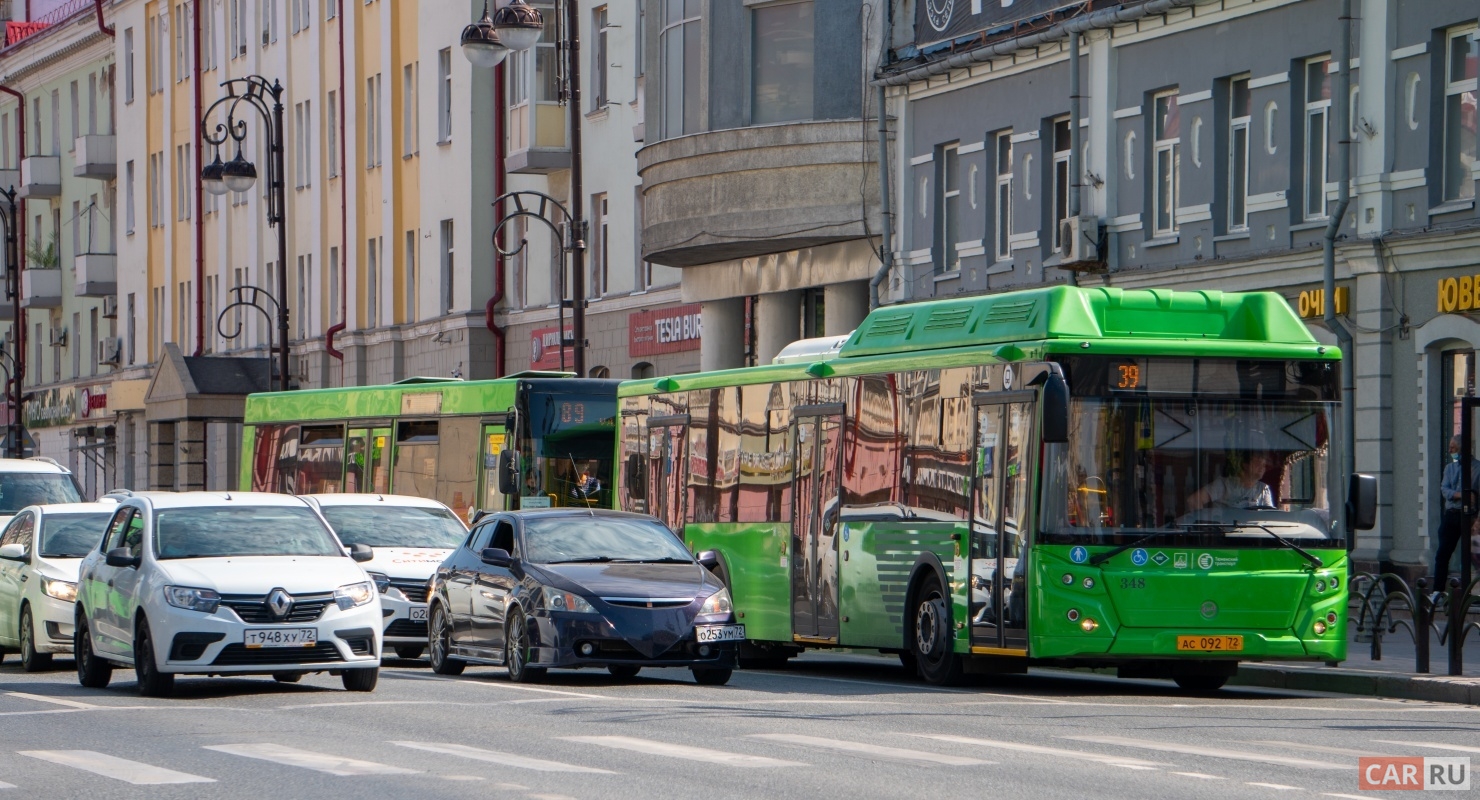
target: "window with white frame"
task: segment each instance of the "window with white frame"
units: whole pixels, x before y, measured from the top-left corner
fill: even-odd
[[[1071,178],[1069,170],[1070,157],[1072,150],[1072,142],[1069,119],[1065,117],[1054,121],[1052,126],[1053,158],[1052,199],[1052,251],[1061,252],[1063,248],[1061,224],[1068,216],[1068,199],[1071,188]]]
[[[591,74],[590,78],[591,112],[603,109],[609,103],[608,86],[608,6],[603,5],[593,9],[591,25],[594,41],[591,48]]]
[[[136,228],[136,211],[135,194],[136,190],[135,165],[134,160],[128,160],[125,165],[125,205],[126,233],[132,235]]]
[[[417,90],[418,61],[403,66],[402,124],[403,158],[415,155],[419,149],[419,128],[418,124],[419,112],[419,100]]]
[[[294,107],[294,158],[295,188],[300,190],[304,188],[305,182],[304,174],[306,170],[306,165],[304,157],[304,103],[297,103]]]
[[[277,0],[260,0],[261,20],[261,44],[265,47],[271,43],[275,43],[278,39]]]
[[[1477,29],[1470,27],[1448,31],[1445,67],[1443,139],[1443,199],[1448,202],[1474,199],[1475,188],[1472,170],[1476,154],[1477,132],[1477,59],[1480,55],[1480,49],[1475,40]]]
[[[661,110],[662,130],[664,138],[673,138],[702,130],[700,110],[703,88],[700,84],[700,56],[701,0],[668,0],[664,4],[664,19],[659,38],[659,59],[662,79]]]
[[[205,335],[203,341],[203,350],[207,353],[214,352],[215,348],[217,333],[215,326],[216,293],[219,283],[217,276],[207,275],[204,279],[204,318],[206,322]]]
[[[609,219],[607,194],[602,193],[592,195],[591,205],[594,227],[592,239],[591,278],[591,296],[600,297],[609,293]]]
[[[1302,176],[1303,215],[1306,220],[1322,219],[1327,216],[1325,185],[1327,178],[1330,104],[1331,106],[1331,85],[1329,71],[1331,63],[1329,55],[1306,60],[1304,82],[1304,160]]]
[[[149,222],[151,227],[159,227],[163,224],[162,205],[161,177],[163,160],[163,155],[160,151],[149,155],[147,180],[149,196]]]
[[[201,33],[199,58],[202,71],[210,71],[216,68],[217,51],[216,46],[216,5],[208,0],[202,0],[201,13]]]
[[[326,147],[325,158],[329,177],[333,178],[339,175],[339,138],[338,117],[339,113],[338,102],[338,93],[332,90],[327,93],[325,108],[327,113],[327,122],[325,131],[326,139]]]
[[[418,321],[419,317],[417,285],[418,281],[416,252],[417,234],[416,230],[407,230],[404,234],[404,305],[405,321],[409,323]]]
[[[366,327],[373,328],[377,326],[379,300],[378,295],[379,273],[378,242],[376,237],[370,237],[367,241],[367,249],[366,292],[365,290],[366,304],[365,311]]]
[[[809,0],[761,6],[752,9],[752,99],[751,124],[765,124],[810,119],[814,112],[814,4]]]
[[[325,0],[324,6],[325,8],[325,20],[335,19],[338,15],[338,8],[339,4],[338,0]]]
[[[88,76],[87,117],[87,135],[96,135],[98,131],[98,75],[91,72]]]
[[[935,195],[934,232],[933,252],[936,272],[959,272],[960,265],[956,247],[960,200],[958,143],[936,146],[935,158],[937,191]]]
[[[81,133],[81,117],[79,81],[70,81],[69,88],[71,135],[68,142],[68,152],[75,152],[75,140]]]
[[[1012,230],[1013,178],[1013,154],[1012,133],[1009,129],[995,135],[995,159],[994,230],[994,251],[996,260],[1006,260],[1012,258],[1011,238]]]
[[[329,249],[329,272],[328,276],[329,290],[329,318],[331,324],[338,324],[341,320],[340,313],[341,297],[340,276],[340,249],[336,246]]]
[[[175,199],[177,220],[191,220],[191,189],[193,185],[193,171],[191,165],[191,144],[183,144],[176,147],[175,172],[176,195]]]
[[[441,280],[441,292],[440,313],[451,313],[455,306],[455,298],[454,219],[445,219],[440,222]]]
[[[50,91],[51,106],[50,112],[51,155],[60,155],[61,151],[62,126],[61,121],[61,100],[60,89]]]
[[[229,13],[229,30],[228,51],[232,59],[240,58],[246,54],[248,35],[248,12],[250,0],[230,0]]]
[[[297,326],[296,335],[299,340],[306,338],[308,310],[307,290],[308,282],[304,255],[298,255],[297,260],[297,312],[296,316]],[[295,17],[297,10],[295,6]]]
[[[1228,104],[1228,145],[1227,184],[1228,189],[1227,206],[1227,231],[1243,231],[1248,229],[1247,200],[1248,196],[1249,127],[1251,119],[1251,100],[1249,75],[1229,79]]]
[[[450,142],[452,135],[452,122],[451,115],[452,101],[451,48],[444,48],[438,52],[438,144]]]
[[[72,231],[71,252],[74,257],[83,253],[82,244],[82,231],[83,225],[81,201],[73,201],[72,205],[70,222]]]
[[[380,136],[381,127],[380,118],[380,74],[378,73],[366,79],[366,120],[365,124],[366,148],[366,169],[373,169],[381,164],[380,149],[381,145]]]
[[[179,5],[174,7],[174,81],[178,83],[188,79],[190,73],[189,56],[190,34],[192,30],[192,19],[189,15],[188,3]]]
[[[1177,230],[1176,208],[1180,193],[1180,123],[1177,90],[1155,94],[1153,101],[1154,116],[1153,125],[1153,178],[1152,182],[1153,236],[1164,236],[1174,234]]]
[[[135,56],[134,33],[133,28],[127,28],[124,32],[123,57],[124,63],[124,104],[131,104],[134,99],[134,82]]]

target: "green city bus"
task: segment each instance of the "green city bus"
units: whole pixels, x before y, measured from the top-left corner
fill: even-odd
[[[356,492],[395,493],[437,499],[470,520],[477,511],[556,506],[610,507],[617,380],[577,379],[566,373],[527,372],[501,379],[473,381],[417,378],[390,385],[252,394],[246,399],[240,485],[243,490],[295,493]]]
[[[876,309],[844,343],[763,366],[623,383],[619,391],[618,508],[660,516],[697,552],[712,551],[746,633],[742,653],[748,665],[778,665],[807,647],[867,648],[894,654],[931,683],[953,683],[965,673],[1021,672],[1031,665],[1115,667],[1123,677],[1167,677],[1194,691],[1220,687],[1243,660],[1342,661],[1346,652],[1347,566],[1352,527],[1370,527],[1376,500],[1372,478],[1354,478],[1352,513],[1336,514],[1340,352],[1318,342],[1277,294],[1059,287]]]

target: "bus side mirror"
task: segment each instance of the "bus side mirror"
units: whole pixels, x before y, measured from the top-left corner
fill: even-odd
[[[1375,527],[1377,515],[1377,502],[1378,484],[1376,476],[1365,474],[1352,474],[1349,485],[1347,516],[1351,530],[1370,530]]]
[[[1042,441],[1047,444],[1062,444],[1069,442],[1069,389],[1061,373],[1057,370],[1051,370],[1044,382],[1042,392]]]
[[[498,485],[500,493],[506,495],[516,495],[520,494],[518,469],[515,460],[515,452],[511,450],[505,450],[498,455]]]
[[[647,496],[646,485],[646,476],[645,461],[641,453],[633,453],[628,456],[624,469],[624,483],[626,484],[627,494],[632,497],[643,498]]]

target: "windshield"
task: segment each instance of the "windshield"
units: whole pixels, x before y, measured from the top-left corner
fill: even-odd
[[[321,507],[321,511],[344,545],[364,544],[373,547],[431,548],[449,549],[457,547],[467,535],[467,530],[453,514],[443,508],[391,506],[380,504],[374,506],[362,505],[334,505]]]
[[[156,516],[154,545],[156,556],[161,559],[243,556],[339,556],[343,553],[318,517],[308,508],[266,506],[262,507],[190,508],[160,510]]]
[[[1044,529],[1051,541],[1081,541],[1110,544],[1153,530],[1176,531],[1168,535],[1199,538],[1168,540],[1203,546],[1279,546],[1258,524],[1287,539],[1318,540],[1324,546],[1340,546],[1340,532],[1332,532],[1327,478],[1334,403],[1316,402],[1165,398],[1130,395],[1072,400],[1069,445],[1050,446],[1045,476]]]
[[[627,561],[674,561],[691,563],[693,558],[676,536],[665,526],[654,520],[606,517],[561,516],[547,519],[527,519],[525,523],[524,546],[525,560],[536,563]]]
[[[51,473],[0,473],[0,515],[14,515],[27,506],[83,502],[71,475]]]
[[[528,397],[527,424],[523,425],[521,452],[527,455],[521,469],[520,507],[525,508],[552,507],[610,508],[612,504],[611,484],[615,430],[616,403],[614,397],[577,394],[531,392]]]
[[[113,512],[91,513],[47,514],[43,516],[40,555],[44,558],[84,558],[92,548],[98,547]]]

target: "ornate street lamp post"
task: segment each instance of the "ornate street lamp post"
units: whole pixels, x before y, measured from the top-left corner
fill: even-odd
[[[585,259],[587,224],[583,216],[583,177],[579,58],[579,12],[577,0],[563,0],[565,19],[564,39],[557,45],[565,61],[559,93],[560,102],[567,106],[571,141],[571,156],[569,209],[542,194],[542,202],[555,203],[568,223],[567,242],[562,242],[561,251],[570,253],[572,328],[571,342],[565,339],[562,321],[562,359],[565,343],[572,345],[574,369],[579,376],[586,376],[585,299]],[[544,29],[543,14],[522,0],[516,0],[496,10],[490,17],[486,0],[483,17],[464,29],[461,38],[463,53],[474,66],[485,68],[496,66],[512,51],[526,51],[537,43]],[[495,200],[495,205],[501,209],[501,201],[520,192],[510,192]]]
[[[289,312],[287,304],[287,240],[285,204],[282,85],[255,75],[222,82],[228,93],[205,110],[201,123],[203,140],[214,148],[215,159],[200,171],[204,188],[216,195],[250,190],[258,177],[256,165],[243,157],[242,144],[247,134],[247,121],[236,117],[242,103],[259,114],[266,132],[267,154],[267,223],[276,230],[278,241],[276,296],[262,289],[254,289],[250,302],[239,289],[234,305],[250,305],[266,313],[265,308],[256,302],[259,294],[271,300],[276,315],[278,332],[276,344],[279,363],[276,378],[278,391],[287,391],[290,387],[289,350]],[[229,140],[235,144],[236,154],[230,162],[221,162],[221,146]],[[210,126],[209,121],[216,108],[225,106],[225,122]],[[273,339],[269,334],[269,351]]]

